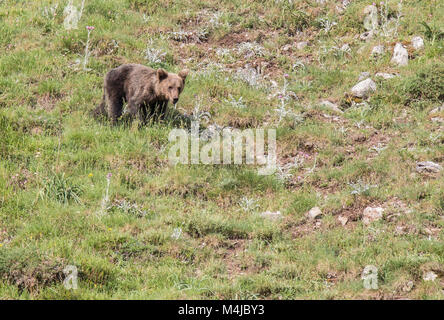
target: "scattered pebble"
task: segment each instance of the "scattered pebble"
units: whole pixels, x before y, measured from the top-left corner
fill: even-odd
[[[414,286],[414,282],[410,280],[411,281],[409,281],[403,285],[405,286],[402,287],[402,291],[406,292],[410,292],[412,290]]]
[[[438,164],[431,161],[425,161],[421,162],[417,162],[416,165],[416,170],[419,172],[438,173],[442,170],[442,166]]]
[[[291,48],[291,44],[286,44],[286,45],[282,47],[282,51],[289,51]]]
[[[350,52],[351,50],[351,49],[349,45],[350,44],[345,44],[339,49],[342,51],[346,52]]]
[[[439,117],[435,117],[431,118],[431,121],[434,122],[440,123],[444,123],[444,119]]]
[[[361,72],[359,76],[358,81],[361,81],[370,77],[370,73],[368,72]]]
[[[360,98],[364,98],[368,97],[369,93],[376,91],[376,83],[370,78],[367,79],[362,81],[355,85],[351,90],[352,94],[357,97]]]
[[[309,209],[311,210],[307,212],[307,217],[312,220],[313,220],[320,216],[321,214],[322,216],[322,212],[319,207],[315,207],[311,209]]]
[[[273,212],[269,211],[265,211],[265,212],[260,213],[261,217],[266,218],[273,220],[277,219],[282,217],[282,215],[280,211]]]
[[[338,216],[338,218],[337,218],[339,222],[340,222],[342,226],[345,226],[347,224],[348,220],[348,218],[344,216]]]
[[[302,42],[300,42],[296,43],[296,48],[299,50],[301,50],[308,46],[308,42],[304,41]]]
[[[382,77],[384,79],[391,79],[396,77],[396,75],[388,73],[376,73],[375,76],[378,77]]]
[[[415,50],[422,50],[424,47],[424,43],[423,39],[419,36],[415,36],[417,37],[412,38],[412,46],[413,46]]]
[[[376,33],[372,30],[373,31],[368,31],[363,33],[363,34],[360,35],[360,39],[364,41],[367,41],[373,38],[375,34]]]
[[[335,104],[327,100],[323,100],[325,101],[320,102],[320,106],[321,105],[335,112],[339,113],[343,113],[343,111]]]
[[[382,218],[384,209],[380,207],[374,207],[376,208],[370,207],[368,207],[364,209],[363,214],[363,223],[367,225],[373,222]]]
[[[442,105],[437,107],[431,110],[429,113],[431,115],[440,113],[444,111],[444,104]]]
[[[383,45],[380,45],[376,46],[372,49],[371,56],[374,57],[378,57],[383,55],[385,51],[385,47]]]
[[[437,274],[432,271],[431,271],[424,273],[423,280],[426,281],[433,281],[438,277]]]

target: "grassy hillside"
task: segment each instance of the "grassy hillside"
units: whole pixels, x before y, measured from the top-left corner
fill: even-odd
[[[444,5],[443,1],[390,0],[387,5],[378,3],[379,26],[373,37],[363,41],[365,9],[372,1],[258,0],[203,1],[185,0],[86,0],[77,29],[66,30],[64,24],[66,0],[2,0],[0,10],[0,298],[5,299],[271,299],[395,299],[399,298],[436,299],[444,298],[444,171],[419,172],[416,168],[418,161],[431,161],[444,167],[444,112],[442,108],[444,97]],[[109,69],[130,62],[175,72],[187,67],[191,71],[177,107],[184,114],[210,113],[206,126],[277,129],[278,172],[270,176],[259,176],[254,165],[170,165],[168,161],[168,133],[176,126],[171,119],[141,127],[137,121],[114,126],[96,121],[88,113],[101,101],[103,77]],[[364,71],[377,85],[367,99],[355,98],[350,92]],[[360,275],[368,264],[378,269],[378,290],[366,290]],[[63,284],[65,266],[78,267],[78,290],[66,290]],[[391,63],[395,43],[402,43],[410,55],[407,67]],[[369,224],[363,222],[363,212],[366,207],[383,207],[383,217]],[[318,206],[323,214],[315,219],[307,218],[306,212]],[[424,39],[424,49],[415,49],[411,41],[417,35]],[[272,219],[260,215],[267,211],[282,213],[280,218]],[[376,45],[385,46],[381,56],[370,57]],[[381,72],[397,75],[389,80],[375,75]],[[327,100],[336,105],[339,110],[320,103]],[[72,1],[80,12],[81,0]],[[88,58],[85,62],[85,47],[88,41]],[[433,273],[434,281],[423,280]]]

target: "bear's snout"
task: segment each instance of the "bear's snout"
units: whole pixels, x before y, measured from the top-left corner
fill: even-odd
[[[173,104],[177,104],[177,103],[179,99],[180,98],[174,98],[173,100]]]

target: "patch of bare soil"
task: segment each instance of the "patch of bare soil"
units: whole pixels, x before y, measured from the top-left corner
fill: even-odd
[[[245,42],[251,42],[256,41],[259,37],[259,41],[261,37],[260,35],[263,34],[259,31],[254,32],[248,31],[239,31],[237,32],[232,32],[227,34],[216,40],[212,39],[210,43],[215,45],[218,47],[226,47],[231,48]]]
[[[59,261],[49,261],[43,260],[40,265],[33,268],[26,268],[18,263],[12,265],[9,269],[8,273],[3,275],[3,278],[9,282],[15,285],[21,290],[27,290],[32,293],[41,290],[43,287],[48,286],[54,283],[63,281],[64,277],[63,270],[63,264]]]
[[[338,217],[338,225],[341,225],[341,220],[346,221],[345,226],[353,229],[354,225],[352,222],[356,222],[361,220],[364,209],[369,206],[376,207],[380,204],[375,203],[370,199],[362,197],[356,197],[356,199],[351,206],[344,206],[339,210],[331,212],[333,215]]]
[[[60,96],[55,96],[48,94],[43,94],[45,95],[41,95],[37,96],[36,107],[44,110],[49,112],[53,110],[62,97]]]
[[[240,275],[244,275],[259,272],[260,268],[254,264],[251,258],[250,258],[245,254],[247,245],[249,240],[243,239],[238,239],[234,240],[231,240],[225,243],[223,248],[219,248],[217,253],[222,256],[222,260],[225,265],[230,278],[238,277]]]
[[[318,219],[311,220],[309,219],[304,219],[296,221],[290,217],[286,217],[283,223],[283,230],[286,230],[286,233],[289,233],[293,239],[301,238],[311,234],[316,231],[322,229],[322,221]]]
[[[229,120],[227,125],[234,128],[244,129],[249,128],[255,128],[259,126],[260,124],[259,120],[253,117],[242,118],[240,117],[231,117]]]

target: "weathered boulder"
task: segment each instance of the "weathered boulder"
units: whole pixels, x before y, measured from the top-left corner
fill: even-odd
[[[408,63],[408,52],[401,43],[397,43],[395,46],[393,56],[391,60],[391,62],[400,66],[406,66]]]
[[[356,97],[360,98],[364,98],[368,97],[369,94],[375,91],[376,91],[376,83],[370,78],[367,79],[362,81],[357,84],[351,89],[351,93]]]

